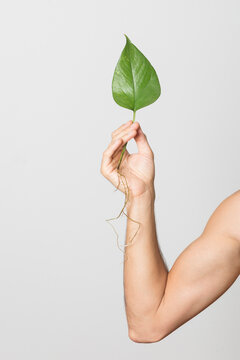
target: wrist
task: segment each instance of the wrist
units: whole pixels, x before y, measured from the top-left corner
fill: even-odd
[[[136,196],[130,194],[126,205],[126,209],[129,210],[131,207],[136,206],[149,206],[154,205],[155,199],[155,190],[154,185],[150,186],[141,194]]]

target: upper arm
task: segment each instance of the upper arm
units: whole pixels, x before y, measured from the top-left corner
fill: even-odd
[[[237,192],[222,202],[214,212],[210,218],[202,234],[185,249],[176,260],[168,275],[165,291],[155,315],[152,333],[152,338],[157,341],[163,338],[203,310],[212,303],[227,290],[236,279],[240,273],[240,192]]]

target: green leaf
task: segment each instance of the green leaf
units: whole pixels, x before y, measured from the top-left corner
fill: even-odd
[[[112,82],[112,92],[115,102],[122,107],[133,110],[134,112],[155,102],[159,97],[161,93],[161,89],[158,77],[155,70],[147,59],[129,39],[125,34],[126,40],[126,44],[122,52],[115,69]]]

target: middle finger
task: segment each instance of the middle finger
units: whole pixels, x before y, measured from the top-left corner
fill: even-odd
[[[132,121],[133,120],[129,120],[129,121],[121,125],[120,127],[113,131],[111,135],[113,136],[111,137],[115,137],[118,133],[127,128],[131,125]]]
[[[125,128],[117,133],[113,136],[113,140],[117,140],[118,138],[122,138],[124,139],[130,132],[135,131],[138,129],[139,125],[139,123],[135,122],[137,123],[132,123],[131,125],[126,128]]]

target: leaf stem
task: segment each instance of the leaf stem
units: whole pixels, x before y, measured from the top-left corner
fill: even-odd
[[[118,165],[117,164],[117,169],[119,170],[122,159],[127,146],[127,142],[124,146],[122,151],[121,154]],[[134,123],[136,114],[136,111],[133,111],[133,118],[132,123]]]

